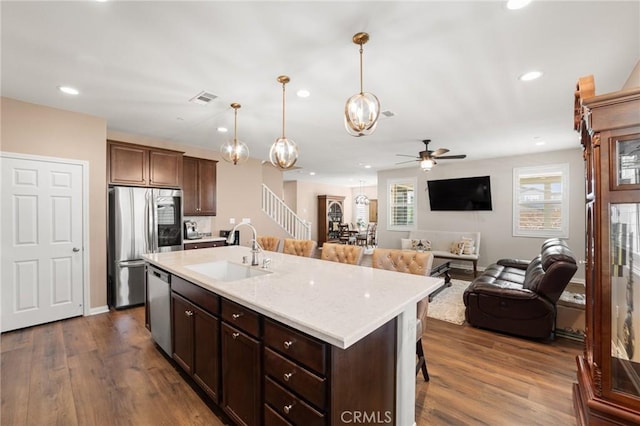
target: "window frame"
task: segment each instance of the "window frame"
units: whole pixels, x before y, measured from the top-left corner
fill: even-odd
[[[417,199],[418,194],[417,187],[417,177],[408,177],[406,178],[396,178],[387,180],[387,195],[388,199],[387,208],[387,230],[392,231],[408,231],[417,229],[417,208],[418,204]],[[412,186],[413,190],[413,198],[412,203],[406,203],[406,206],[412,207],[412,223],[400,225],[393,222],[394,216],[393,214],[394,208],[401,204],[395,204],[392,195],[392,189],[400,185]]]
[[[524,237],[547,238],[552,237],[565,238],[569,238],[570,198],[570,191],[569,187],[570,177],[570,167],[568,163],[562,163],[540,166],[535,166],[517,167],[513,169],[512,229],[512,235],[515,237]],[[560,221],[561,219],[560,229],[523,229],[519,227],[520,209],[519,195],[520,193],[520,180],[524,176],[546,175],[560,173],[562,190],[561,199],[553,204],[559,204],[561,209]],[[543,200],[544,203],[549,203],[553,201],[550,200]]]

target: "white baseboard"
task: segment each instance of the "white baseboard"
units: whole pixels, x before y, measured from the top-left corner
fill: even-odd
[[[109,312],[109,309],[107,305],[102,305],[104,306],[101,306],[93,308],[90,309],[89,315],[95,315]]]

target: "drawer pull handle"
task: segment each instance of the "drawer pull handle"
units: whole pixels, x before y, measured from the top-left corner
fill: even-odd
[[[233,334],[232,332],[232,337],[233,339],[237,339],[238,336],[239,338],[239,333],[235,332]]]
[[[285,341],[283,344],[285,349],[289,349],[293,344],[294,342],[290,340],[289,341]]]
[[[291,403],[293,404],[286,405],[283,407],[283,411],[287,414],[290,414],[290,412],[295,404],[296,403]]]
[[[186,316],[189,317],[193,316],[193,311],[189,310],[186,310],[185,313]]]
[[[233,320],[236,320],[240,318],[243,314],[244,313],[233,313],[232,316]]]
[[[284,373],[283,377],[284,381],[288,382],[293,375],[295,373],[293,372],[289,373]]]

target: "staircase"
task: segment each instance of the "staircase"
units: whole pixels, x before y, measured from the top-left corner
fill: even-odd
[[[262,211],[265,213],[295,239],[311,239],[311,224],[300,218],[282,200],[265,185],[263,183],[262,188]]]

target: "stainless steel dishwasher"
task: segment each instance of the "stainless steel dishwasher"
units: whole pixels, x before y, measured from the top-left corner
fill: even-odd
[[[170,290],[170,274],[151,265],[147,265],[147,280],[149,311],[149,321],[152,337],[157,344],[161,347],[168,356],[172,357],[171,332]]]

